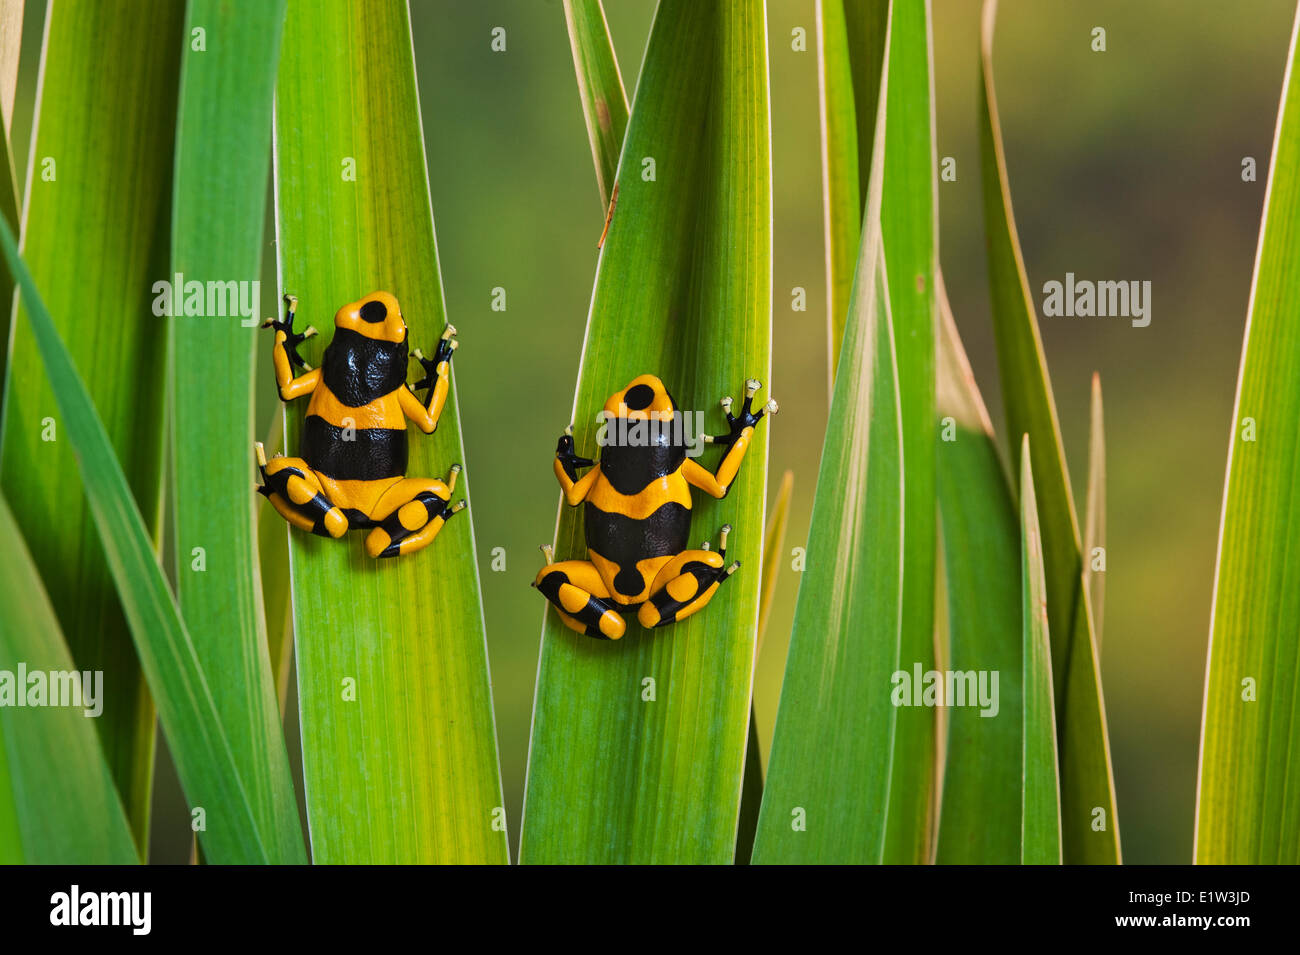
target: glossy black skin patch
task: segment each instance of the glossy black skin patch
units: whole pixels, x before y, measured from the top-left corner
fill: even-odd
[[[669,444],[638,446],[607,446],[602,449],[600,460],[601,472],[620,494],[635,495],[652,482],[677,471],[686,459],[685,444]]]
[[[332,339],[324,354],[321,368],[324,383],[340,402],[349,407],[362,407],[404,386],[409,362],[408,347],[405,339],[399,343],[372,339],[350,329],[336,328]]]
[[[588,501],[584,509],[586,539],[589,549],[617,565],[620,569],[613,582],[614,590],[630,599],[645,590],[646,583],[636,566],[638,561],[656,557],[673,556],[686,549],[691,522],[691,510],[676,502],[666,502],[646,517],[640,520],[600,510]]]
[[[301,455],[313,470],[336,480],[373,480],[404,476],[408,461],[408,438],[406,429],[358,428],[345,435],[343,428],[334,425],[317,415],[309,415],[305,421],[301,444]]]

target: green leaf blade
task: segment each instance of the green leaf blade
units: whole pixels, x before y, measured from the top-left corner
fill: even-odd
[[[897,710],[889,688],[899,667],[902,601],[904,484],[899,384],[880,220],[884,166],[885,113],[878,110],[862,238],[852,300],[840,354],[809,531],[807,565],[801,579],[753,857],[754,864],[882,862],[885,856]]]
[[[1300,12],[1290,42],[1252,288],[1234,414],[1220,534],[1200,752],[1195,862],[1218,864],[1294,864],[1300,861],[1300,757],[1296,715],[1300,700],[1300,658],[1295,637],[1300,630],[1300,596],[1293,540],[1300,518],[1300,503],[1294,495],[1300,440],[1294,423],[1300,415],[1300,393],[1295,370],[1300,362],[1300,338],[1294,319],[1300,306],[1300,284],[1297,280],[1295,238],[1300,212],[1300,75],[1295,69]]]
[[[976,707],[950,708],[937,857],[940,864],[1013,864],[1021,860],[1021,806],[1008,796],[1022,787],[1022,676],[1020,558],[1020,524],[1014,499],[993,435],[993,429],[957,331],[940,276],[937,288],[941,324],[937,349],[937,407],[945,430],[951,417],[952,441],[942,430],[937,453],[937,485],[946,573],[951,669],[958,672],[983,670],[999,673],[999,709],[996,717],[984,718]]]
[[[601,0],[564,0],[564,10],[587,131],[591,143],[602,207],[608,207],[611,200],[629,113],[627,97],[606,20]]]
[[[1106,542],[1106,469],[1104,415],[1100,376],[1094,372],[1091,391],[1087,500],[1083,550],[1084,579],[1090,599],[1098,652],[1101,652],[1104,610],[1105,570],[1093,570],[1099,549],[1104,558]]]
[[[167,273],[166,208],[170,188],[183,6],[160,0],[135,5],[129,17],[113,6],[80,0],[62,0],[50,8],[42,70],[44,80],[33,155],[54,161],[29,171],[22,250],[76,365],[88,371],[87,386],[152,537],[159,527],[167,327],[154,316],[152,284]],[[25,314],[26,301],[16,311],[0,434],[0,482],[47,587],[76,666],[101,671],[114,689],[96,726],[142,853],[146,850],[155,734],[153,708],[84,494],[75,457]],[[46,440],[52,418],[55,440]]]
[[[452,519],[427,551],[378,563],[366,555],[360,533],[337,542],[290,531],[295,641],[306,789],[313,858],[318,862],[507,862],[507,844],[472,518],[472,467],[467,467],[455,491],[471,502],[471,510]],[[395,0],[317,4],[290,0],[276,99],[275,148],[279,266],[282,290],[299,296],[299,322],[327,329],[334,310],[378,288],[391,292],[403,306],[411,344],[431,354],[445,317],[406,4]],[[444,477],[453,463],[465,462],[454,386],[435,435],[411,434],[408,477]],[[286,406],[289,454],[298,451],[305,402]],[[472,330],[464,327],[457,362],[491,360],[476,352]],[[315,367],[325,343],[313,338],[303,355]],[[353,681],[355,700],[345,699],[345,680]]]
[[[86,707],[16,707],[11,700],[0,708],[0,860],[5,863],[64,864],[129,864],[139,861],[129,825]],[[6,572],[0,576],[0,669],[14,676],[20,663],[31,672],[73,672],[73,665],[47,595],[7,503],[0,496],[0,548]],[[12,689],[26,695],[28,686],[19,684]],[[98,702],[103,702],[104,687],[100,685]]]
[[[238,766],[225,735],[206,679],[122,470],[94,405],[24,262],[7,224],[0,219],[0,246],[22,295],[25,314],[56,400],[66,439],[72,448],[108,568],[112,576],[143,672],[147,676],[180,780],[192,807],[201,808],[212,821],[199,835],[208,858],[217,863],[263,863],[278,858],[258,830]]]
[[[900,669],[920,664],[924,673],[935,667],[934,605],[936,548],[935,375],[937,228],[937,203],[929,3],[912,1],[893,4],[890,22],[881,229],[888,270],[890,314],[897,351],[897,369],[907,487],[904,504],[904,567]],[[920,864],[931,861],[934,849],[937,725],[934,707],[900,708],[895,729],[896,754],[891,785],[886,862]]]
[[[1021,447],[1021,537],[1023,633],[1023,771],[1021,793],[1022,825],[1021,863],[1026,864],[1059,864],[1061,860],[1061,819],[1059,795],[1055,710],[1042,543],[1032,471],[1029,438],[1025,435]]]
[[[599,263],[576,397],[574,440],[580,452],[596,450],[594,416],[610,396],[642,372],[660,375],[682,409],[709,409],[753,376],[770,386],[770,159],[764,5],[753,0],[704,5],[664,0],[658,10],[626,135],[618,181],[619,198]],[[723,522],[733,525],[727,553],[743,563],[701,612],[666,629],[644,632],[632,620],[622,640],[604,644],[568,630],[546,609],[521,840],[521,862],[731,862],[734,855],[747,731],[760,580],[768,426],[758,426],[738,476],[723,502],[695,493],[691,540],[714,539]],[[586,556],[581,515],[562,512],[556,540],[560,559]],[[643,678],[656,679],[656,701],[642,701]],[[646,157],[655,159],[655,179],[644,178]],[[712,410],[705,430],[716,428]]]
[[[1041,524],[1054,674],[1061,764],[1062,835],[1066,863],[1119,863],[1120,853],[1112,771],[1091,609],[1084,584],[1079,525],[1068,478],[1054,399],[1014,219],[993,79],[992,47],[997,0],[985,0],[981,36],[981,157],[989,274],[997,350],[1009,434],[1029,435]]]
[[[817,0],[816,19],[819,66],[818,70],[827,276],[828,329],[828,389],[833,389],[833,380],[849,308],[862,227],[862,196],[858,176],[860,158],[853,68],[844,0]],[[877,44],[883,51],[884,31],[879,31]],[[874,110],[875,99],[871,98],[862,108]],[[877,84],[879,80],[879,62],[875,62]],[[887,12],[887,3],[875,6]],[[869,63],[862,71],[870,71]]]
[[[178,599],[204,672],[223,676],[211,686],[225,733],[244,770],[260,831],[278,840],[280,858],[305,862],[306,856],[272,674],[261,598],[254,519],[256,503],[251,496],[254,344],[260,315],[240,313],[243,305],[260,306],[259,295],[241,290],[236,308],[230,299],[210,302],[223,314],[181,315],[173,320],[171,413],[174,492],[170,498],[178,559]],[[183,55],[173,199],[172,272],[188,281],[239,283],[252,290],[259,272],[267,177],[270,163],[271,111],[285,2],[230,3],[225,0],[189,0],[185,36],[202,27],[205,50],[186,49]]]

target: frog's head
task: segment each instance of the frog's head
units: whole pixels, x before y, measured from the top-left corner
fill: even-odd
[[[336,328],[350,330],[370,339],[396,344],[406,342],[407,328],[396,298],[388,292],[376,291],[338,310],[335,317]]]
[[[671,421],[677,409],[674,400],[658,377],[644,373],[632,380],[626,387],[609,398],[604,408],[606,418],[624,418],[631,421],[644,420]]]

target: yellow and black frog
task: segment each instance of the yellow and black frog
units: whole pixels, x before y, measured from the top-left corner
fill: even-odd
[[[753,400],[762,383],[748,379],[741,413],[732,415],[732,398],[721,399],[729,426],[727,435],[703,438],[726,448],[717,472],[710,472],[690,456],[677,405],[658,376],[642,374],[606,401],[600,463],[576,455],[570,427],[559,439],[553,469],[569,506],[585,503],[584,523],[589,560],[554,561],[552,547],[542,547],[547,562],[532,583],[555,606],[566,627],[594,638],[616,640],[626,633],[624,613],[635,611],[638,622],[647,629],[669,625],[701,610],[740,563],[726,564],[726,541],[731,525],[722,526],[718,548],[687,549],[692,509],[691,486],[720,499],[726,496],[747,451],[755,428],[765,412],[776,413],[779,407],[772,399],[754,412]],[[580,478],[577,471],[590,467]]]
[[[299,457],[275,456],[268,462],[260,442],[255,447],[263,484],[257,489],[291,525],[318,535],[339,538],[352,528],[371,528],[364,544],[371,557],[386,558],[413,553],[431,544],[447,520],[465,506],[464,501],[448,506],[461,466],[454,463],[446,479],[405,477],[408,461],[407,418],[428,435],[435,431],[450,388],[450,364],[457,345],[455,328],[447,324],[432,359],[417,350],[408,356],[407,327],[395,296],[379,290],[338,310],[335,316],[335,331],[319,369],[309,368],[296,351],[299,344],[316,333],[310,326],[300,335],[293,328],[297,298],[286,296],[286,318],[263,323],[274,330],[273,362],[279,394],[284,403],[310,394]],[[420,361],[426,376],[412,388],[405,383],[410,356]],[[422,402],[414,392],[428,388],[428,395]],[[295,366],[305,372],[295,378]]]

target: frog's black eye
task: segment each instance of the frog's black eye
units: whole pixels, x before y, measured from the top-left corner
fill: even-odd
[[[359,315],[362,320],[371,323],[379,323],[384,321],[387,316],[387,310],[385,305],[379,301],[371,301],[363,304],[359,311]]]
[[[625,395],[624,402],[629,410],[634,411],[642,410],[650,406],[654,399],[654,391],[649,385],[639,384],[627,390]]]

